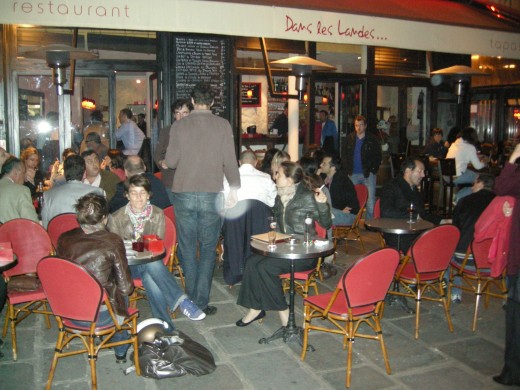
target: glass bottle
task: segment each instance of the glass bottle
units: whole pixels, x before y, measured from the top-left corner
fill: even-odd
[[[305,221],[303,240],[304,245],[310,245],[312,242],[311,236],[312,228],[312,219],[309,214],[306,214]]]

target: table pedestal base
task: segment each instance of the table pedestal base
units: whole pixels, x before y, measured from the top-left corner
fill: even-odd
[[[301,346],[303,346],[303,329],[300,327],[286,327],[282,326],[269,337],[260,339],[258,344],[269,344],[270,342],[281,338],[285,343],[296,342]],[[316,350],[312,345],[308,345],[307,350],[313,352]]]

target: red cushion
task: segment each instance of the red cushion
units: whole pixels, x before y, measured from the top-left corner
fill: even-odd
[[[316,269],[309,269],[311,270],[295,272],[294,277],[296,278],[294,279],[304,280],[308,280],[315,270]],[[286,274],[282,274],[278,277],[282,278],[286,278],[289,279],[290,277],[290,273],[284,273]]]
[[[46,296],[41,287],[35,291],[19,292],[8,292],[8,296],[10,303],[14,305],[17,304],[24,303],[32,301],[41,300],[45,300]]]
[[[344,293],[340,293],[336,298],[329,312],[334,315],[348,317],[348,307]],[[307,302],[324,310],[328,305],[333,294],[333,291],[328,293],[322,294],[305,298],[304,300],[304,304]],[[352,315],[357,316],[365,315],[371,313],[375,309],[375,305],[371,304],[372,305],[368,305],[355,308],[352,308]]]

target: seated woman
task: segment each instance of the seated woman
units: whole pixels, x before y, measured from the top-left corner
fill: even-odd
[[[312,190],[312,185],[300,166],[294,162],[286,161],[281,163],[275,175],[278,193],[273,210],[280,232],[303,234],[305,226],[304,220],[309,216],[327,230],[332,225],[331,214],[326,195],[320,189]],[[247,259],[242,283],[237,302],[240,305],[250,309],[246,316],[236,322],[237,326],[244,327],[265,316],[265,310],[278,310],[282,325],[287,326],[289,310],[283,291],[279,275],[290,272],[290,262],[255,254]],[[311,269],[316,266],[317,259],[308,259],[295,262],[295,272]]]
[[[118,318],[128,316],[127,296],[132,293],[134,287],[127,262],[124,244],[121,238],[115,234],[107,231],[106,226],[108,215],[108,207],[106,199],[101,195],[90,193],[78,199],[76,206],[77,217],[80,227],[67,232],[60,236],[57,246],[57,254],[62,257],[68,258],[86,267],[97,279],[106,291],[111,304]],[[97,322],[98,326],[108,325],[112,323],[112,319],[105,306],[101,306]],[[126,354],[130,343],[114,347],[117,363],[126,363]],[[116,333],[111,341],[120,341],[129,339],[128,331]]]
[[[40,157],[39,153],[37,149],[33,147],[27,147],[21,154],[21,159],[25,165],[26,171],[25,176],[24,185],[29,188],[31,192],[31,196],[35,195],[39,183],[43,183],[43,174],[38,168],[40,161]]]
[[[154,234],[163,239],[165,232],[165,217],[163,211],[159,208],[150,204],[149,200],[151,196],[151,185],[148,179],[142,175],[133,175],[124,182],[125,194],[129,200],[128,204],[110,215],[108,229],[125,240],[133,240],[144,235]],[[171,329],[175,329],[171,319],[170,312],[174,312],[178,306],[186,317],[192,320],[202,320],[206,314],[196,306],[187,296],[178,285],[174,277],[167,269],[161,260],[149,263],[129,266],[133,278],[141,278],[151,307],[153,316],[167,322]]]

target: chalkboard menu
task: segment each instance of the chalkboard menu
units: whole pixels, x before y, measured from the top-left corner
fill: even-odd
[[[230,120],[229,101],[230,68],[229,51],[229,46],[227,38],[193,36],[176,36],[174,42],[175,61],[174,84],[174,100],[182,98],[189,98],[194,86],[200,82],[210,83],[216,95],[214,104],[212,108],[213,113]]]

